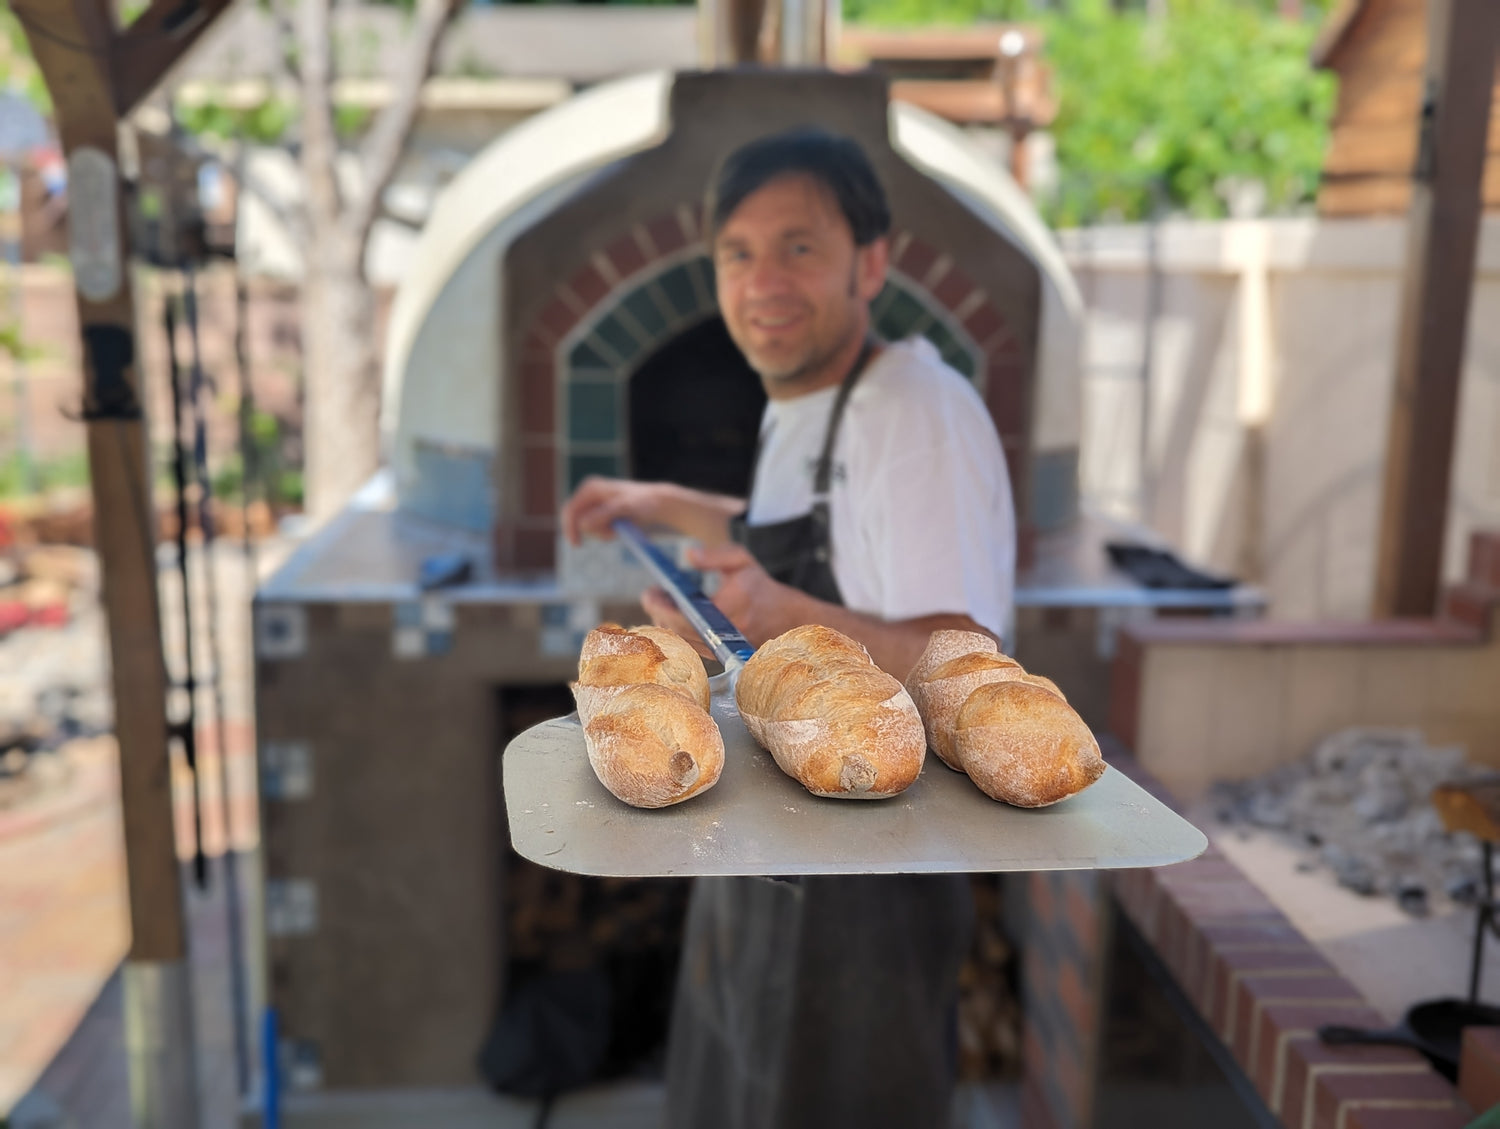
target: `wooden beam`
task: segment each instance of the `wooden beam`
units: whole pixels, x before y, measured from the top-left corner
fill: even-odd
[[[83,336],[83,402],[104,607],[109,635],[132,933],[130,959],[157,962],[184,960],[186,943],[174,830],[166,715],[166,679],[159,618],[154,523],[129,259],[123,186],[118,172],[117,119],[109,66],[113,32],[102,5],[90,1],[11,0],[53,101],[56,122],[70,170],[70,224],[87,223],[88,236],[74,232],[73,245],[86,244],[91,252],[87,264],[74,259],[77,308]]]
[[[1388,432],[1375,604],[1376,616],[1431,616],[1437,608],[1448,510],[1454,434],[1481,215],[1481,190],[1500,30],[1500,5],[1493,0],[1430,0],[1425,102],[1410,215],[1406,267],[1401,301],[1395,385]]]
[[[159,83],[233,0],[153,0],[148,9],[117,37],[112,53],[115,104],[121,118],[127,117]]]

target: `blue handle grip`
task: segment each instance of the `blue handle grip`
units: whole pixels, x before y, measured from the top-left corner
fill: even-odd
[[[739,630],[703,592],[695,580],[678,567],[661,549],[649,541],[639,527],[627,519],[617,519],[612,524],[616,533],[667,592],[726,669],[742,665],[754,653],[754,648]]]

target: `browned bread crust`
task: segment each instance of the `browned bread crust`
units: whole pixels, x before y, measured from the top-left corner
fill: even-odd
[[[613,696],[623,686],[652,683],[672,689],[707,710],[710,698],[706,671],[702,661],[692,647],[673,632],[650,625],[625,629],[613,624],[605,624],[588,633],[581,652],[579,678],[573,689],[581,717],[595,708],[595,700]]]
[[[970,695],[959,712],[954,730],[957,755],[968,775],[987,796],[1021,807],[1031,808],[1051,805],[1080,791],[1102,776],[1104,765],[1095,737],[1077,714],[1060,696],[1027,681],[1008,681],[981,686]]]
[[[735,694],[740,712],[752,736],[770,752],[780,768],[817,795],[842,798],[883,798],[897,794],[918,778],[925,754],[925,739],[917,710],[898,680],[877,668],[862,645],[836,631],[816,624],[795,628],[760,647],[740,674]]]
[[[920,712],[929,744],[947,766],[966,773],[986,795],[1022,807],[1046,806],[1082,790],[1101,775],[1105,766],[1092,734],[1052,680],[1028,673],[1014,660],[1001,654],[993,638],[976,632],[936,631],[908,679],[907,687]]]
[[[712,786],[719,778],[725,758],[722,737],[712,717],[672,689],[654,683],[626,687],[603,703],[583,728],[590,763],[599,779],[614,796],[636,807],[656,808],[678,803]]]
[[[948,767],[962,771],[952,744],[952,728],[958,712],[970,693],[979,686],[998,681],[1022,678],[1026,674],[1018,662],[999,653],[998,646],[991,637],[982,633],[956,630],[942,630],[933,633],[927,649],[908,677],[906,685],[923,721],[925,735],[930,747]]]
[[[581,652],[579,680],[571,685],[578,707],[590,763],[599,779],[617,798],[634,806],[653,808],[680,802],[712,786],[721,774],[724,757],[722,737],[708,710],[709,692],[705,668],[693,648],[674,634],[658,627],[623,628],[609,623],[588,633]]]

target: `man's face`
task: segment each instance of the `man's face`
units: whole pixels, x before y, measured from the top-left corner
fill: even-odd
[[[744,199],[718,231],[713,248],[719,307],[732,337],[773,398],[807,392],[843,377],[829,367],[841,363],[851,341],[863,338],[868,328],[868,304],[883,286],[888,248],[884,238],[862,248],[856,248],[850,228],[831,192],[817,180],[803,174],[789,174],[772,180]]]

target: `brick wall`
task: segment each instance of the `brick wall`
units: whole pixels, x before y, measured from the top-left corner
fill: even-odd
[[[1030,1129],[1084,1129],[1094,1123],[1101,1049],[1103,984],[1109,958],[1108,901],[1111,897],[1158,958],[1177,988],[1277,1122],[1288,1129],[1463,1129],[1473,1115],[1463,1097],[1416,1052],[1401,1047],[1325,1047],[1316,1031],[1325,1024],[1385,1027],[1385,1019],[1261,891],[1229,860],[1212,847],[1196,860],[1160,868],[1030,875],[1026,887],[1024,1124]],[[1169,804],[1172,796],[1117,742],[1109,742],[1108,761]]]
[[[574,484],[565,450],[567,393],[576,366],[570,357],[581,345],[597,350],[618,375],[715,308],[706,260],[693,287],[697,298],[675,297],[664,287],[653,295],[651,283],[705,255],[699,208],[685,203],[641,222],[609,243],[569,277],[558,284],[521,336],[518,398],[520,423],[522,512],[496,530],[496,558],[504,568],[548,570],[555,566],[558,509]],[[1026,373],[1019,339],[989,294],[955,264],[953,257],[937,250],[909,231],[896,231],[892,241],[891,284],[916,297],[926,312],[918,324],[899,329],[893,337],[919,330],[933,340],[950,364],[974,379],[985,398],[1003,443],[1013,482],[1023,483],[1028,441]],[[636,292],[650,293],[650,324],[618,310]],[[873,306],[877,328],[884,330],[879,299]],[[618,318],[623,322],[613,334],[598,331]],[[601,473],[624,474],[624,466],[603,467]]]
[[[1092,1124],[1100,1058],[1108,930],[1108,882],[1098,871],[1035,872],[1015,878],[1025,883],[1026,896],[1022,982],[1024,1016],[1022,1112],[1026,1129],[1085,1129]]]

